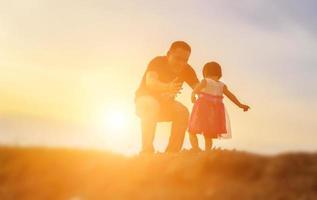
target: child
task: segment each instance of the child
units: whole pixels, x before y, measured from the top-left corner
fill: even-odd
[[[235,95],[230,92],[225,84],[219,80],[222,76],[222,72],[221,67],[218,63],[214,62],[210,62],[204,65],[203,74],[204,78],[194,89],[192,93],[191,99],[194,104],[190,118],[189,124],[190,142],[192,147],[192,151],[200,151],[198,144],[198,140],[196,135],[201,133],[204,135],[205,143],[205,151],[211,150],[212,146],[212,138],[230,138],[230,125],[227,118],[223,102],[223,94],[227,96],[230,100],[245,111],[248,111],[249,106],[241,103],[239,101],[235,96]],[[196,93],[199,97],[196,101]]]

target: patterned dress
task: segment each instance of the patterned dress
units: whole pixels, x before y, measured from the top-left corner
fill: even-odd
[[[200,96],[195,103],[194,103],[189,123],[189,132],[196,134],[203,134],[208,137],[213,138],[231,138],[231,134],[229,118],[225,109],[223,102],[223,92],[224,84],[220,81],[216,81],[212,79],[206,78],[207,86],[203,89],[202,89],[198,96]]]

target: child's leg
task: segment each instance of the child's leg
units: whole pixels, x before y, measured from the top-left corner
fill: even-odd
[[[199,148],[198,143],[198,139],[196,134],[194,133],[189,133],[189,137],[191,145],[193,149],[198,149]]]
[[[211,150],[212,146],[212,138],[209,137],[204,135],[205,143],[205,151]]]

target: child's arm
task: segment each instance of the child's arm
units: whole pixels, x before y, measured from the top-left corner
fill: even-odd
[[[205,88],[207,83],[205,79],[203,79],[200,83],[196,84],[195,88],[193,89],[191,97],[192,102],[193,104],[196,100],[196,94],[197,94],[204,88]]]
[[[249,111],[247,110],[251,108],[247,105],[241,103],[234,94],[230,91],[229,90],[225,84],[223,91],[226,96],[234,103],[239,107],[243,109],[245,111]]]

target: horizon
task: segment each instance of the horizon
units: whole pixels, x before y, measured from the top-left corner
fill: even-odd
[[[286,151],[316,151],[317,129],[315,118],[317,111],[317,81],[315,77],[317,60],[314,54],[317,48],[316,2],[312,0],[298,1],[293,0],[287,1],[242,0],[237,2],[215,0],[159,2],[155,1],[82,1],[48,1],[31,0],[26,2],[10,1],[0,1],[0,57],[0,144],[7,145],[77,146],[84,148],[101,148],[128,155],[138,153],[141,135],[138,118],[134,114],[134,93],[150,60],[156,56],[165,55],[172,41],[183,40],[191,45],[192,51],[189,61],[200,80],[202,76],[202,65],[212,60],[219,62],[223,69],[223,80],[241,101],[250,104],[251,110],[245,114],[225,98],[225,104],[230,116],[233,138],[228,141],[216,141],[216,146],[228,149],[235,149],[268,154],[273,154]],[[162,151],[167,143],[169,127],[168,123],[161,123],[158,128],[155,143],[158,150]],[[191,111],[190,90],[187,84],[178,99]],[[185,149],[190,145],[186,133]]]

